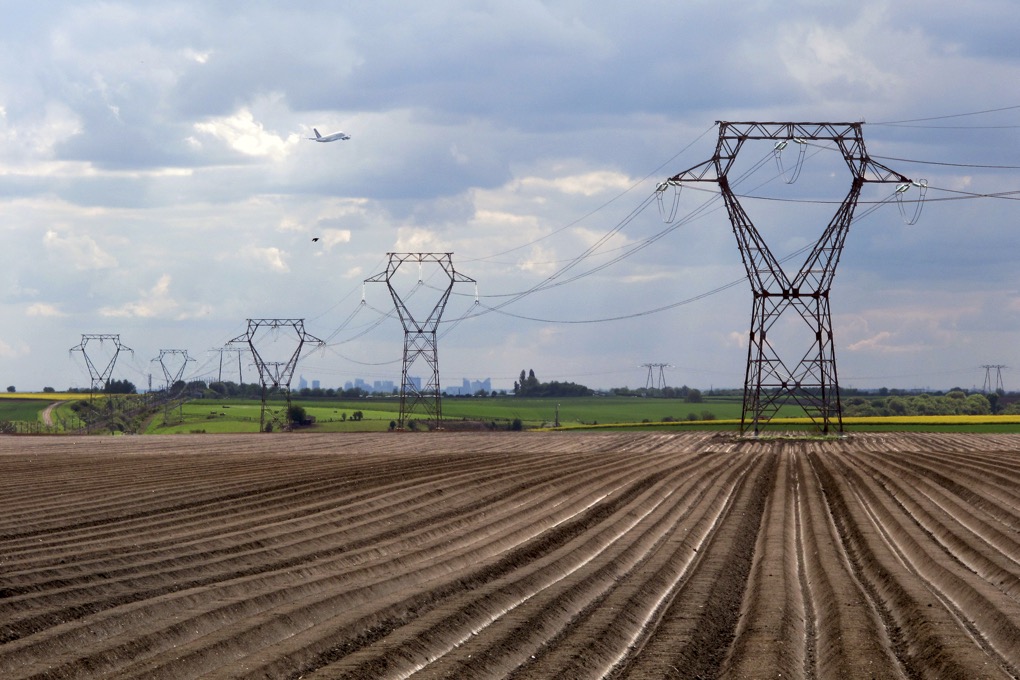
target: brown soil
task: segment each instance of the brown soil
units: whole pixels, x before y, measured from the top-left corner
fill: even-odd
[[[1020,435],[859,434],[841,441],[746,441],[710,433],[551,434],[466,432],[418,434],[0,438],[0,678],[795,678],[1020,678]]]

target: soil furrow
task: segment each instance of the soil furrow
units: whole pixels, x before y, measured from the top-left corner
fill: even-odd
[[[726,677],[1020,679],[1020,435],[874,433],[825,441],[674,432],[494,433],[127,437],[0,437],[0,637],[0,676],[6,678],[310,678],[361,677],[481,678]]]

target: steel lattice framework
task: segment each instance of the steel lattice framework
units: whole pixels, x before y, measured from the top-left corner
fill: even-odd
[[[672,368],[671,364],[663,363],[645,363],[640,366],[648,369],[646,384],[646,389],[651,389],[655,387],[653,373],[653,369],[658,368],[658,389],[663,390],[666,386],[666,382],[664,372],[664,368]]]
[[[286,428],[289,424],[286,419],[287,413],[267,410],[267,395],[271,389],[282,391],[285,395],[288,413],[291,405],[290,384],[303,348],[306,342],[314,343],[319,346],[323,346],[325,342],[304,331],[304,319],[248,319],[247,332],[231,340],[227,344],[246,343],[254,359],[259,375],[262,388],[260,422],[260,431],[266,431],[266,416],[268,411],[271,419],[270,424]],[[256,345],[255,341],[260,332],[279,332],[281,328],[294,331],[296,347],[290,357],[284,361],[270,361],[263,357]]]
[[[169,395],[174,385],[181,381],[188,362],[192,362],[196,360],[188,356],[187,350],[175,349],[161,349],[158,356],[151,361],[155,362],[159,362],[166,381],[166,393]],[[175,361],[180,363],[175,369],[170,365]]]
[[[248,348],[224,346],[212,349],[208,351],[219,353],[219,366],[217,382],[223,382],[223,357],[224,353],[233,353],[237,354],[238,362],[238,385],[243,384],[242,358],[244,353],[248,351]]]
[[[1001,365],[982,365],[981,368],[985,369],[985,376],[982,391],[986,394],[994,392],[1003,392],[1004,388],[1002,376],[1002,370],[1009,367]],[[996,374],[993,387],[993,380],[991,376],[992,369],[995,369]]]
[[[386,270],[365,280],[365,282],[385,282],[395,306],[404,330],[404,339],[400,394],[400,409],[398,425],[402,430],[411,414],[418,412],[423,413],[427,422],[438,428],[442,422],[441,394],[437,340],[437,329],[455,283],[476,283],[474,279],[456,272],[452,262],[452,253],[388,253],[389,259]],[[418,285],[424,284],[421,274],[423,264],[437,265],[446,277],[446,287],[440,289],[440,296],[424,319],[417,318],[409,308],[406,299],[395,289],[394,278],[401,266],[408,263],[416,263],[419,267]],[[419,359],[427,365],[424,382],[418,386],[412,378],[412,368]]]
[[[758,434],[782,406],[790,402],[799,404],[823,433],[843,430],[829,300],[834,275],[863,185],[867,183],[898,183],[909,187],[912,180],[870,158],[865,148],[861,123],[739,122],[719,122],[719,138],[713,158],[682,172],[660,184],[660,191],[689,182],[718,182],[753,293],[753,307],[744,388],[741,432]],[[788,277],[731,190],[728,174],[742,146],[749,140],[773,140],[778,151],[789,142],[826,141],[836,144],[852,174],[851,188],[796,275]],[[782,315],[789,312],[799,314],[813,336],[809,349],[796,361],[784,361],[769,340],[769,331]]]
[[[84,358],[91,377],[90,393],[94,394],[98,385],[105,389],[110,379],[117,359],[121,351],[127,351],[133,353],[133,350],[120,342],[119,334],[83,334],[79,345],[70,349],[69,353],[80,351]],[[101,368],[95,364],[93,357],[89,355],[87,347],[89,343],[94,341],[98,342],[102,345],[107,342],[113,342],[114,350],[110,359],[106,366]]]

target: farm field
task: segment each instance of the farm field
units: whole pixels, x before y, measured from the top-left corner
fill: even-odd
[[[501,433],[0,437],[0,677],[7,678],[951,678],[1020,678],[1020,435],[874,433],[833,440],[740,440],[724,433]]]
[[[561,424],[567,426],[598,423],[639,423],[643,421],[682,420],[690,416],[700,418],[707,413],[714,419],[739,419],[741,411],[740,399],[689,404],[679,399],[644,399],[629,397],[534,398],[499,397],[495,398],[445,398],[442,403],[444,418],[452,428],[458,420],[467,420],[485,423],[494,422],[503,429],[516,417],[528,428],[554,424],[558,405]],[[185,403],[178,419],[176,411],[167,426],[160,417],[154,419],[147,430],[148,434],[207,432],[258,432],[260,402],[252,400],[228,400],[200,399]],[[293,400],[317,420],[312,430],[332,432],[385,431],[399,413],[399,400],[395,398],[377,398],[357,401]],[[285,408],[284,402],[275,402],[270,405],[279,411]],[[361,412],[364,418],[357,421],[350,419],[354,412]],[[800,415],[799,411],[790,407],[789,415]]]

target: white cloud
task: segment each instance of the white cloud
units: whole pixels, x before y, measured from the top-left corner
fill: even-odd
[[[619,192],[627,189],[634,184],[634,180],[618,172],[602,170],[551,178],[533,177],[524,178],[520,182],[521,186],[528,189],[539,191],[549,188],[568,194],[591,196],[608,191]]]
[[[400,227],[394,247],[394,252],[406,252],[410,253],[421,252],[447,252],[447,248],[436,233],[429,229],[417,227]]]
[[[116,267],[118,263],[117,259],[103,250],[90,236],[84,234],[62,233],[52,229],[46,231],[42,242],[46,248],[54,257],[78,270],[91,270],[106,269]]]
[[[320,242],[327,251],[331,251],[333,247],[337,245],[350,243],[352,234],[350,230],[342,229],[326,229],[321,232]]]
[[[280,273],[288,273],[290,269],[286,261],[286,253],[279,248],[274,246],[267,247],[247,246],[240,251],[242,256],[260,266],[267,267],[269,270]]]
[[[24,342],[16,342],[12,344],[0,339],[0,357],[10,359],[16,359],[28,356],[31,352],[30,348]]]
[[[60,310],[58,306],[47,303],[35,303],[27,307],[26,312],[26,316],[51,317],[62,317],[67,315]]]
[[[527,257],[518,261],[517,266],[522,271],[547,276],[555,272],[559,264],[555,259],[555,255],[553,251],[545,249],[539,245],[534,245],[530,247]]]
[[[795,15],[782,17],[776,31],[778,35],[777,52],[784,73],[815,101],[836,103],[843,107],[851,103],[858,104],[871,99],[894,99],[910,86],[909,69],[902,68],[907,61],[922,60],[931,53],[931,45],[913,24],[905,24],[896,20],[888,3],[881,1],[860,3],[854,11],[830,16]],[[858,120],[865,110],[857,110],[843,119]],[[765,59],[772,57],[768,53],[760,55]]]
[[[144,292],[139,300],[129,302],[117,307],[103,307],[98,311],[103,317],[136,317],[147,318],[171,316],[178,309],[179,305],[170,295],[171,276],[164,274],[150,290]]]
[[[291,134],[284,138],[266,130],[261,122],[256,121],[252,112],[247,108],[242,108],[236,113],[229,116],[216,118],[209,121],[194,124],[195,130],[226,142],[231,148],[246,155],[256,157],[267,157],[280,161],[287,156],[301,140],[298,134]]]

